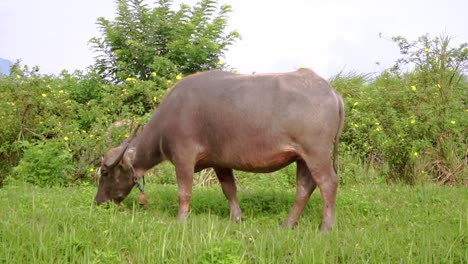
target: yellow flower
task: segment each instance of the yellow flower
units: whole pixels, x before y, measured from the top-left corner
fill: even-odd
[[[126,91],[127,93],[127,89],[125,87],[122,91],[125,93]]]
[[[180,74],[179,73],[176,77],[177,80],[181,80],[182,79],[182,75]]]
[[[357,128],[360,126],[358,124],[354,124],[354,127]]]
[[[376,129],[377,132],[380,132],[381,130],[380,126],[379,128],[378,126]]]
[[[68,141],[69,139],[66,135],[64,138],[65,141]]]
[[[89,137],[92,138],[95,136],[92,134],[90,134]]]
[[[72,152],[72,151],[69,147],[68,152]]]
[[[415,91],[417,90],[417,87],[414,85],[412,85],[411,88],[414,92]]]
[[[416,121],[417,120],[413,119],[409,122],[414,125],[416,122]]]
[[[356,106],[360,103],[356,102],[352,105],[355,106]]]
[[[156,72],[152,72],[151,75],[152,77],[156,77],[157,76]]]
[[[47,97],[47,94],[46,93],[42,93],[42,97]]]
[[[154,103],[155,102],[157,101],[157,97],[155,95],[153,98]]]
[[[59,94],[63,94],[65,92],[63,90],[59,90]]]
[[[451,124],[456,124],[456,121],[455,120],[451,120]]]
[[[92,166],[89,170],[90,172],[94,172],[95,170]]]
[[[11,102],[11,105],[14,106],[17,104],[15,102]]]
[[[22,78],[21,77],[21,76],[17,74],[16,77],[18,79]]]
[[[379,122],[375,122],[375,125],[380,125],[380,123]]]
[[[427,47],[426,46],[424,50],[426,51],[424,52],[429,52],[429,48]]]
[[[416,152],[413,152],[413,154],[416,158],[418,156],[418,152],[414,151]]]
[[[223,64],[224,66],[224,61],[220,60],[219,59],[218,64],[222,66]]]
[[[439,84],[436,85],[440,90],[441,86],[440,84]]]
[[[136,83],[137,79],[135,78],[129,77],[125,79],[127,80],[126,81],[130,83]]]

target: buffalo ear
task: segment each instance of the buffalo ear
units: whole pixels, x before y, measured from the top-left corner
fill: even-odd
[[[122,164],[126,169],[133,168],[131,158],[128,156],[132,154],[129,154],[129,150],[127,150],[127,151],[123,158],[122,159]]]

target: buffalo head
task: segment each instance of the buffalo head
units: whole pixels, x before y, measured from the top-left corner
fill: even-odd
[[[99,182],[98,191],[94,201],[98,204],[101,204],[108,201],[113,201],[117,204],[120,204],[127,196],[135,185],[136,181],[135,174],[132,164],[133,149],[129,149],[130,142],[132,141],[139,127],[138,127],[133,131],[132,135],[119,146],[111,149],[105,154],[101,161],[100,171],[101,175]]]

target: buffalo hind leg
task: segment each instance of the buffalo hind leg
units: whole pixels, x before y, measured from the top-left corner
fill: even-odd
[[[242,217],[242,213],[238,203],[237,196],[237,191],[235,181],[233,174],[233,170],[229,168],[214,168],[216,174],[220,182],[223,192],[227,199],[230,207],[231,217],[234,221],[239,222]]]
[[[298,220],[304,209],[312,193],[315,189],[316,185],[306,164],[303,160],[299,160],[295,163],[297,164],[296,195],[295,202],[286,220],[281,226],[285,228],[289,228],[293,227],[297,224]]]
[[[336,197],[338,185],[338,178],[335,172],[332,168],[330,159],[328,158],[330,153],[322,153],[324,154],[315,156],[314,160],[308,162],[308,166],[314,180],[318,186],[320,190],[323,201],[322,219],[322,223],[320,229],[321,233],[327,233],[332,227],[334,223],[335,219],[335,211]]]

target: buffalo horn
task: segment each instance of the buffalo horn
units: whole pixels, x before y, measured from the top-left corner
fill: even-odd
[[[131,135],[118,147],[119,150],[118,155],[115,155],[114,158],[109,159],[106,163],[106,166],[109,168],[114,168],[122,159],[124,154],[128,147],[130,143],[135,137],[137,132],[140,127],[140,125],[138,125],[133,131]]]
[[[131,134],[121,145],[122,146],[128,145],[136,136],[136,134],[139,129],[141,125],[138,125],[133,131]]]
[[[117,166],[122,159],[125,152],[129,145],[130,144],[126,143],[124,144],[123,144],[116,149],[118,149],[118,153],[117,155],[113,155],[110,159],[107,160],[105,164],[107,168],[111,169]]]

